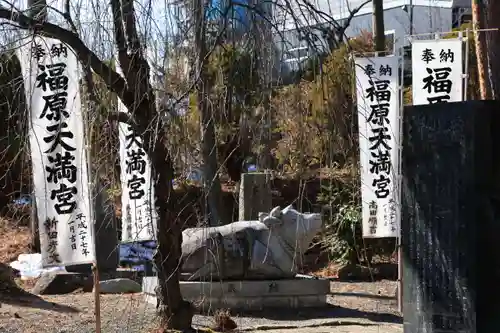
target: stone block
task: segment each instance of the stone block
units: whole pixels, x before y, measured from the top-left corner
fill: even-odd
[[[269,173],[246,173],[241,176],[239,199],[239,221],[244,221],[257,220],[259,213],[263,212],[267,213],[271,211],[272,206],[271,178]]]
[[[321,279],[288,279],[283,280],[241,281],[213,282],[181,282],[181,292],[184,298],[197,306],[200,310],[224,308],[229,308],[233,310],[260,310],[266,308],[288,308],[311,307],[320,307],[326,305],[326,296],[330,291],[330,281]],[[143,280],[143,292],[145,293],[147,301],[156,304],[156,299],[154,290],[157,285],[157,279],[152,277],[145,277]]]
[[[111,294],[132,293],[137,293],[142,291],[141,285],[135,281],[125,278],[116,278],[118,279],[105,280],[99,282],[99,292],[102,294]]]

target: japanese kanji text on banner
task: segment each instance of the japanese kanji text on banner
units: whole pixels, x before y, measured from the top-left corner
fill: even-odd
[[[456,102],[463,101],[463,60],[462,47],[463,43],[461,39],[455,39],[423,40],[416,40],[412,42],[412,79],[413,105],[418,105],[448,102]]]
[[[91,263],[95,260],[92,217],[89,184],[84,135],[84,124],[81,107],[79,77],[79,64],[76,56],[70,48],[55,39],[36,36],[26,44],[19,48],[18,53],[21,64],[30,113],[30,143],[33,168],[34,188],[39,226],[42,257],[42,263],[44,267]]]
[[[155,207],[155,198],[154,185],[152,181],[151,166],[150,160],[143,147],[142,140],[129,124],[119,122],[120,155],[121,178],[122,190],[122,242],[132,242],[156,240],[156,227],[157,215]],[[119,112],[129,113],[127,107],[118,99],[118,106]],[[117,64],[117,70],[120,74],[122,72]]]
[[[381,57],[356,58],[356,80],[359,134],[362,206],[363,237],[377,238],[388,237],[399,237],[400,212],[399,197],[399,177],[398,173],[400,141],[400,119],[399,64],[400,58],[395,56]]]

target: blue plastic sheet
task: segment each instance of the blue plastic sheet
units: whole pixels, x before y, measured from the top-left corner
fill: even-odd
[[[156,241],[144,241],[142,242],[126,243],[120,244],[119,255],[120,261],[120,265],[124,266],[128,266],[135,270],[140,271],[145,271],[144,263],[151,263],[153,258],[153,254],[156,247]]]

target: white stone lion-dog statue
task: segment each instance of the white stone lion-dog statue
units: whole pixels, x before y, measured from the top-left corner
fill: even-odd
[[[276,207],[269,213],[259,213],[259,220],[253,221],[239,221],[223,226],[199,228],[190,228],[183,231],[181,270],[183,277],[187,276],[187,280],[201,280],[268,279],[292,278],[296,275],[298,266],[301,262],[303,255],[322,226],[321,214],[311,213],[300,213],[290,205],[283,209]]]

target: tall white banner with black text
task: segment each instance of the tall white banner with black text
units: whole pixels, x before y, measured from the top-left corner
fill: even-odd
[[[449,102],[456,102],[463,101],[463,41],[458,38],[454,39],[418,40],[412,41],[412,87],[413,105],[419,105]]]
[[[381,57],[355,58],[356,80],[360,154],[363,237],[375,238],[390,237],[399,237],[400,208],[399,191],[400,186],[399,181],[400,117],[399,68],[400,58],[395,56]]]
[[[155,207],[155,198],[154,185],[152,179],[152,172],[150,160],[144,149],[140,135],[134,132],[133,128],[128,124],[120,122],[119,127],[120,155],[121,180],[122,194],[122,210],[121,214],[122,226],[121,242],[134,242],[156,240],[157,213]],[[129,113],[127,108],[118,98],[118,112]],[[118,64],[116,66],[117,72],[121,74],[122,72]]]
[[[79,65],[76,55],[69,47],[55,39],[35,36],[20,47],[18,53],[21,65],[30,115],[29,120],[30,126],[29,135],[33,170],[34,188],[39,226],[43,267],[93,263],[95,259],[92,218],[88,169],[86,155],[84,133],[84,123],[81,106],[79,76]]]

